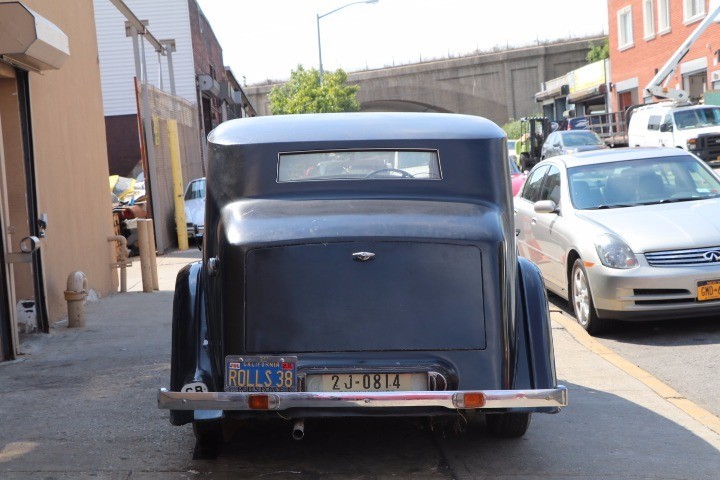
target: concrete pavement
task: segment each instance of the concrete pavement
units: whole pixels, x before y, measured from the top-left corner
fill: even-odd
[[[334,426],[306,430],[306,437],[301,443],[290,440],[290,429],[256,433],[257,444],[242,439],[215,461],[192,461],[193,439],[190,427],[170,427],[166,412],[156,409],[156,389],[168,385],[172,299],[176,272],[188,262],[201,257],[198,250],[158,256],[160,292],[142,293],[138,258],[128,273],[129,293],[112,295],[85,307],[85,328],[69,329],[64,321],[54,327],[49,335],[24,336],[20,360],[0,365],[0,478],[5,480],[78,478],[137,479],[214,477],[219,478],[491,478],[516,479],[565,478],[610,478],[717,479],[720,471],[720,437],[715,416],[706,418],[690,404],[606,351],[600,349],[561,312],[553,312],[553,331],[559,381],[570,388],[570,405],[558,415],[534,415],[528,435],[516,442],[499,441],[479,430],[448,438],[416,437],[420,434],[401,425],[391,424],[404,432],[395,439],[385,426],[363,425],[361,429],[376,433],[377,441],[369,442],[344,434],[341,446],[331,439]],[[326,458],[329,447],[340,448],[339,463]],[[259,456],[273,460],[258,462]]]

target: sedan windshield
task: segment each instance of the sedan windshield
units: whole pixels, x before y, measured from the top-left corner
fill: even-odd
[[[191,182],[186,191],[184,199],[187,201],[197,199],[205,199],[206,182],[205,177]]]
[[[661,203],[687,201],[720,196],[720,181],[702,162],[688,155],[667,157],[636,159],[617,162],[586,165],[568,168],[568,176],[572,204],[578,209],[595,209],[628,207]]]
[[[712,126],[716,126],[720,125],[720,108],[714,107],[707,107],[709,108],[693,109],[675,112],[674,117],[677,128],[681,130],[691,129]]]

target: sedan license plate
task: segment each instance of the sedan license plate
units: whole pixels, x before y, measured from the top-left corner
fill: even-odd
[[[225,381],[225,391],[232,392],[284,392],[297,390],[296,368],[297,364],[297,357],[263,356],[231,356],[226,356]]]
[[[715,300],[720,299],[720,280],[710,280],[708,281],[698,282],[698,300],[701,301]]]
[[[306,391],[335,392],[360,392],[383,391],[422,391],[427,390],[427,373],[400,373],[374,372],[372,373],[342,373],[315,375],[307,375],[306,382]]]

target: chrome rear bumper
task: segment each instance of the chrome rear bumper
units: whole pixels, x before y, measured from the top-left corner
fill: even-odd
[[[294,408],[349,408],[438,407],[454,409],[557,408],[565,407],[568,403],[567,387],[561,385],[553,389],[523,390],[437,391],[377,392],[344,392],[340,393],[326,392],[270,392],[266,393],[248,392],[172,392],[162,387],[158,392],[158,408],[176,410],[234,410],[238,411],[261,410],[284,410]],[[250,399],[267,396],[266,408],[251,408]],[[482,396],[482,405],[478,406],[478,395]],[[472,394],[472,406],[467,406],[466,395],[469,403]]]

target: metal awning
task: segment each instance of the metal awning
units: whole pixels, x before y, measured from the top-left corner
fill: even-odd
[[[535,98],[536,102],[541,102],[546,100],[568,95],[569,89],[569,85],[561,85],[554,88],[548,90],[544,90],[535,94]]]
[[[575,103],[595,98],[596,97],[601,97],[605,95],[607,91],[607,87],[606,84],[602,84],[586,89],[574,92],[568,95],[567,99],[568,103]]]
[[[40,71],[60,68],[69,55],[69,44],[67,35],[53,23],[27,7],[20,2],[0,3],[0,56],[8,62],[29,70]]]

